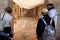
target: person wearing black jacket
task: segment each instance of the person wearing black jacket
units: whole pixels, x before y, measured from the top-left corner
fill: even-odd
[[[36,31],[37,39],[39,40],[43,40],[43,38],[42,38],[45,28],[46,25],[45,24],[41,18],[38,20]],[[50,20],[52,19],[48,16],[48,10],[46,8],[42,10],[42,15],[44,16],[42,16],[48,25],[50,24]],[[52,24],[52,25],[55,29],[55,24],[53,19]]]

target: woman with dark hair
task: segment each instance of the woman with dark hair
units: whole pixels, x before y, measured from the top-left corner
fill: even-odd
[[[4,28],[3,32],[7,34],[9,36],[7,37],[12,37],[13,35],[12,31],[13,33],[13,16],[11,15],[12,11],[13,10],[9,7],[7,7],[3,10],[6,12],[2,13],[1,14],[1,19],[3,17],[4,22],[5,20]]]
[[[6,12],[10,14],[12,13],[12,9],[10,7],[6,7],[5,9],[5,13]]]

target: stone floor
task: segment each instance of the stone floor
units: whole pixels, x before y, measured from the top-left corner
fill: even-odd
[[[14,40],[37,40],[36,37],[36,30],[37,20],[33,18],[22,18],[18,20],[17,20],[15,24],[14,25]],[[60,34],[59,36],[60,31],[57,36],[58,36],[57,40],[60,40],[60,36],[59,38]]]

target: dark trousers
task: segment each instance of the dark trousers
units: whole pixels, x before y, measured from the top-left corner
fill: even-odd
[[[9,27],[5,27],[4,30],[5,33],[10,33],[11,32],[11,28]]]
[[[0,35],[0,40],[12,40],[10,39],[9,38],[2,35]]]
[[[0,34],[0,40],[11,40],[7,35],[5,32],[1,31]]]
[[[39,40],[43,40],[43,37],[38,37],[37,39]]]
[[[9,36],[9,37],[13,37],[13,32],[12,32],[10,27],[5,27],[4,30],[5,33],[10,35]]]

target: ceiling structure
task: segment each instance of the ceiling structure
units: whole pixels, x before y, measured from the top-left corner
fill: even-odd
[[[29,9],[31,9],[42,4],[44,4],[44,1],[46,0],[13,0],[14,2],[22,8]]]

